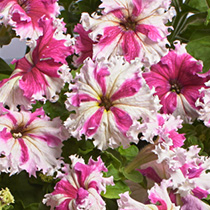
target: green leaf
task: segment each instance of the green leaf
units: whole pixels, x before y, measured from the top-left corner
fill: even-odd
[[[14,206],[12,205],[6,205],[8,206],[4,206],[3,209],[4,210],[13,210],[14,208]]]
[[[143,176],[139,171],[135,170],[132,171],[128,173],[127,174],[126,170],[123,170],[123,174],[127,179],[132,181],[136,183],[141,183],[143,180]]]
[[[52,119],[56,117],[58,117],[62,120],[64,121],[68,117],[71,112],[70,112],[66,109],[65,104],[66,97],[65,92],[67,91],[67,87],[64,87],[59,95],[59,100],[54,103],[48,101],[45,103],[37,101],[37,103],[31,106],[33,106],[32,112],[33,110],[33,112],[38,108],[43,107],[44,110],[47,115]]]
[[[206,23],[204,24],[208,25],[210,20],[210,9],[208,9],[207,12]]]
[[[0,81],[4,79],[9,78],[9,75],[4,74],[0,74]]]
[[[206,0],[190,0],[189,5],[188,3],[189,6],[194,8],[201,12],[204,12],[208,10],[208,8],[209,8]]]
[[[117,181],[121,180],[122,176],[120,172],[119,173],[119,169],[115,168],[112,163],[107,167],[108,171],[108,172],[105,173],[105,176],[108,177],[113,176],[115,181]]]
[[[14,209],[17,210],[24,210],[25,209],[24,206],[23,202],[21,200],[17,200],[16,202],[15,200]]]
[[[199,12],[199,13],[194,14],[184,19],[186,19],[181,29],[175,38],[176,38],[182,41],[187,42],[194,39],[198,39],[204,36],[209,36],[210,30],[210,25],[206,25],[205,23],[206,19],[206,12],[202,13]],[[173,31],[172,33],[174,33]]]
[[[39,205],[39,206],[38,210],[50,210],[50,207],[45,205],[41,202]]]
[[[14,209],[17,210],[21,209],[22,210],[24,209],[23,206],[27,206],[31,204],[32,203],[37,203],[41,202],[43,198],[45,193],[43,189],[43,185],[30,183],[30,179],[34,179],[33,178],[29,178],[28,174],[24,171],[16,175],[10,176],[9,175],[9,174],[2,173],[0,176],[1,179],[0,184],[0,189],[3,188],[8,187],[14,197],[15,200]],[[17,205],[18,207],[15,206]]]
[[[118,181],[114,183],[116,184],[113,186],[110,185],[106,186],[106,191],[105,195],[102,191],[102,196],[106,198],[113,199],[118,199],[120,198],[119,195],[120,194],[130,190],[128,186],[122,181]]]
[[[193,40],[188,43],[186,48],[189,54],[190,54],[197,59],[202,60],[204,65],[203,72],[207,72],[210,68],[210,61],[209,57],[210,53],[210,36],[206,36],[208,37],[203,37],[199,39],[195,40]]]
[[[7,45],[11,42],[12,38],[14,38],[16,36],[14,30],[12,30],[12,27],[8,25],[6,28],[2,23],[0,26],[0,47],[4,46],[2,45]]]
[[[12,70],[8,64],[1,58],[0,59],[0,74],[11,75],[12,71]]]
[[[131,145],[131,146],[125,149],[124,150],[122,146],[121,145],[118,149],[119,153],[123,156],[129,161],[130,161],[137,155],[139,151],[137,147],[135,145]]]
[[[116,169],[120,169],[122,166],[122,161],[120,156],[119,155],[118,153],[117,155],[117,151],[111,149],[107,149],[102,155],[102,158],[105,163],[112,163],[113,165]]]
[[[109,210],[118,210],[118,206],[116,200],[112,199],[108,199],[104,198],[104,200],[106,203],[106,209]]]
[[[24,209],[26,210],[37,210],[39,206],[39,203],[34,203],[32,204],[31,204]]]

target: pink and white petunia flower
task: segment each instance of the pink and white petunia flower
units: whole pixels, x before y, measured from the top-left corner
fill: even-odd
[[[25,57],[21,59],[16,61],[16,66],[14,71],[9,79],[5,79],[0,82],[0,102],[1,102],[13,109],[18,105],[23,105],[26,109],[30,108],[30,104],[35,100],[41,100],[45,101],[47,99],[51,101],[56,101],[58,97],[57,93],[59,93],[64,84],[64,83],[67,78],[67,71],[69,71],[65,58],[74,52],[71,46],[67,46],[68,42],[67,38],[63,34],[63,33],[55,28],[52,19],[45,18],[41,18],[40,25],[43,27],[44,35],[39,38],[35,44],[31,43],[32,48],[29,53],[25,55]]]
[[[70,156],[71,159],[73,159],[71,169],[69,169],[59,182],[56,185],[53,192],[45,195],[45,199],[43,201],[46,205],[51,206],[51,209],[62,210],[71,210],[76,209],[80,210],[84,209],[93,210],[105,210],[106,205],[104,201],[100,195],[101,191],[106,192],[106,185],[113,185],[113,177],[104,178],[102,173],[107,171],[107,170],[102,161],[100,157],[95,161],[90,157],[88,164],[85,164],[83,159],[78,159],[74,156]]]
[[[2,170],[11,174],[19,173],[20,171],[25,170],[31,175],[36,176],[36,171],[42,170],[43,173],[51,173],[55,170],[60,167],[61,162],[61,153],[62,141],[68,139],[68,132],[63,126],[60,119],[56,118],[51,121],[49,117],[46,116],[43,109],[38,109],[32,113],[28,111],[20,111],[20,112],[8,110],[1,105],[0,109],[4,111],[0,116],[0,142],[1,146],[0,151],[0,168],[2,166],[6,167]]]
[[[57,1],[58,0],[1,0],[0,5],[0,12],[1,20],[5,25],[9,24],[9,25],[13,26],[16,33],[18,35],[23,39],[24,38],[29,38],[36,39],[43,34],[43,28],[39,26],[39,21],[41,17],[45,15],[49,18],[51,17],[54,18],[59,15],[59,7]]]
[[[82,13],[81,20],[84,29],[93,31],[88,36],[94,41],[99,42],[93,46],[93,59],[102,57],[109,58],[114,55],[122,55],[127,61],[131,61],[137,57],[148,66],[149,65],[156,63],[160,60],[161,56],[164,56],[167,52],[166,45],[168,42],[166,37],[169,33],[168,31],[169,27],[164,25],[173,17],[173,8],[169,9],[170,0],[125,0],[112,1],[108,0],[103,0],[103,3],[99,7],[104,9],[101,16],[94,14],[90,17],[88,13]]]
[[[209,73],[203,74],[199,74],[202,70],[202,63],[193,58],[193,57],[185,51],[185,46],[178,43],[175,47],[175,50],[170,50],[168,54],[162,58],[160,62],[151,66],[151,71],[144,73],[143,75],[147,83],[151,88],[155,87],[156,93],[155,93],[159,98],[162,105],[161,112],[163,113],[172,114],[177,117],[179,114],[184,121],[188,121],[192,118],[198,117],[198,110],[199,108],[195,106],[196,101],[200,96],[199,89],[205,87],[205,82],[210,79]]]
[[[209,174],[205,171],[209,170],[210,164],[209,158],[200,156],[198,154],[200,149],[195,146],[191,146],[188,151],[182,148],[177,147],[170,151],[170,155],[167,154],[165,149],[158,147],[162,149],[162,154],[158,153],[159,160],[152,161],[142,165],[137,170],[141,172],[145,176],[147,180],[147,185],[145,189],[137,183],[127,182],[130,187],[131,191],[131,197],[140,202],[146,203],[150,202],[155,204],[159,202],[158,209],[174,209],[170,206],[166,208],[165,202],[169,204],[170,203],[173,205],[180,205],[182,210],[186,210],[193,206],[195,210],[206,209],[210,209],[210,206],[205,204],[201,199],[205,198],[209,195],[210,191],[209,178]],[[147,196],[146,189],[150,189]],[[166,183],[170,184],[166,187],[165,185]],[[161,158],[165,155],[165,159]],[[156,150],[157,153],[157,147]]]
[[[156,114],[160,107],[159,102],[156,98],[152,96],[154,92],[149,89],[141,75],[141,63],[137,61],[134,61],[130,63],[124,61],[123,57],[116,57],[108,62],[94,62],[90,59],[86,59],[84,66],[81,68],[80,73],[76,78],[73,85],[70,85],[72,92],[66,94],[68,97],[66,102],[66,106],[69,111],[75,110],[77,114],[70,114],[70,116],[65,122],[66,127],[69,129],[70,134],[78,139],[84,134],[88,137],[95,139],[94,144],[100,149],[106,149],[108,146],[113,148],[122,145],[125,147],[129,146],[130,142],[138,142],[138,133],[145,129],[148,122],[156,119]],[[141,117],[142,121],[142,125],[138,121]]]
[[[174,153],[168,161],[170,163],[169,168],[170,166],[170,174],[173,184],[173,188],[177,188],[177,192],[182,196],[186,196],[187,195],[192,194],[200,199],[207,197],[207,196],[210,192],[209,175],[206,171],[210,169],[210,159],[206,157],[202,156],[199,155],[200,150],[201,149],[196,146],[192,146],[187,150],[186,150],[182,148],[176,148],[174,149]]]

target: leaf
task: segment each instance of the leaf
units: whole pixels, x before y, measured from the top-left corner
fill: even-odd
[[[39,206],[39,203],[34,203],[32,204],[31,204],[24,209],[25,210],[37,210]]]
[[[12,205],[6,205],[8,206],[4,206],[3,209],[4,210],[13,210],[14,208],[14,206]]]
[[[126,170],[123,170],[123,174],[127,179],[132,181],[136,183],[141,183],[143,180],[143,176],[139,171],[135,170],[132,171],[128,173],[127,174]]]
[[[112,199],[108,199],[104,198],[104,200],[106,203],[106,209],[109,210],[118,210],[118,206],[116,200]]]
[[[184,42],[188,42],[190,40],[197,39],[204,36],[209,36],[210,30],[210,25],[206,25],[205,23],[206,19],[206,13],[198,13],[191,15],[187,18],[186,19],[185,23],[181,29],[177,37],[175,38],[183,40]]]
[[[2,45],[7,45],[11,42],[12,38],[14,38],[16,36],[14,30],[12,30],[12,27],[8,25],[6,28],[2,23],[0,26],[0,47],[4,46]]]
[[[107,149],[102,155],[102,158],[105,163],[112,163],[113,165],[116,169],[120,169],[122,166],[122,161],[119,155],[116,151],[111,149]]]
[[[0,59],[0,74],[11,75],[12,71],[12,70],[8,64],[1,58]]]
[[[120,174],[119,169],[115,168],[112,163],[107,167],[108,171],[108,172],[105,173],[105,176],[108,177],[113,176],[115,181],[119,181],[122,177],[121,172]]]
[[[139,151],[137,147],[135,145],[131,145],[131,146],[125,149],[124,150],[122,146],[120,146],[118,150],[121,155],[125,157],[128,161],[130,161],[137,155]]]
[[[37,202],[38,204],[43,198],[45,193],[43,190],[43,185],[39,185],[31,183],[30,184],[30,179],[28,175],[25,171],[23,171],[17,175],[9,176],[9,174],[2,173],[0,176],[1,177],[0,188],[3,188],[8,187],[13,195],[15,200],[14,209],[21,210],[25,209],[23,207],[23,206],[27,206],[33,203]],[[21,207],[22,204],[22,209]]]
[[[197,59],[202,60],[204,65],[203,72],[203,73],[207,72],[210,68],[210,61],[209,57],[210,51],[210,36],[206,36],[196,40],[193,40],[188,43],[186,48],[189,54],[190,54]]]
[[[196,9],[201,12],[204,12],[208,10],[208,5],[206,1],[207,0],[190,0],[189,4],[187,4],[191,7]]]
[[[4,74],[0,74],[0,81],[9,77],[8,75]]]
[[[17,210],[24,210],[25,209],[24,206],[23,202],[21,200],[17,200],[16,202],[15,200],[14,209]]]
[[[37,101],[37,103],[31,106],[33,106],[32,112],[33,110],[33,112],[38,108],[43,107],[44,110],[47,115],[52,119],[56,117],[60,117],[60,119],[64,121],[68,117],[71,112],[68,111],[65,106],[66,95],[65,94],[67,88],[65,87],[64,87],[59,95],[59,100],[54,103],[48,101],[45,103]]]
[[[106,198],[113,199],[118,199],[120,198],[119,195],[120,194],[130,190],[128,186],[122,181],[118,181],[114,183],[116,184],[113,186],[110,185],[106,186],[106,191],[105,195],[102,191],[102,196]]]

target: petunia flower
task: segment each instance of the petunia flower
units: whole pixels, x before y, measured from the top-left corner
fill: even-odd
[[[102,173],[107,171],[107,170],[102,161],[100,157],[95,162],[91,157],[87,165],[82,158],[79,159],[74,156],[70,156],[70,159],[72,159],[72,165],[70,169],[66,171],[66,174],[62,178],[56,185],[53,192],[45,195],[45,199],[43,201],[47,206],[51,206],[51,209],[62,210],[71,210],[76,209],[80,210],[84,209],[93,210],[105,210],[105,203],[99,193],[106,191],[106,185],[113,185],[113,177],[104,178]]]
[[[42,170],[43,173],[51,173],[55,170],[60,167],[61,161],[61,153],[62,141],[68,138],[68,132],[63,126],[60,119],[56,118],[51,121],[49,117],[46,116],[44,112],[41,108],[32,113],[28,111],[20,111],[20,112],[8,110],[1,105],[0,109],[4,111],[0,116],[0,145],[1,143],[0,152],[0,167],[4,173],[5,172],[12,174],[18,173],[23,170],[26,170],[30,175],[36,176],[36,171]]]
[[[161,113],[174,114],[172,115],[176,116],[180,115],[185,122],[198,117],[198,111],[199,107],[196,107],[195,102],[200,96],[199,89],[205,87],[205,82],[210,80],[209,73],[204,74],[200,74],[202,71],[202,63],[194,58],[185,51],[185,46],[178,43],[176,46],[175,50],[171,50],[167,55],[163,57],[159,63],[151,66],[151,71],[142,74],[150,88],[155,87],[156,93],[154,94],[158,95],[161,104],[163,105],[161,109]]]
[[[1,0],[0,5],[0,10],[1,22],[2,22],[6,25],[8,24],[14,27],[14,29],[19,36],[23,39],[24,38],[29,38],[36,39],[43,34],[43,28],[39,26],[39,21],[41,17],[45,15],[49,18],[51,17],[55,18],[59,13],[59,7],[57,1],[58,0],[5,0]]]
[[[164,25],[174,16],[172,9],[169,9],[170,0],[155,0],[151,1],[141,0],[119,0],[117,1],[103,0],[103,3],[99,7],[104,9],[100,15],[93,14],[91,18],[88,13],[82,13],[81,20],[83,26],[86,31],[90,30],[92,31],[88,36],[94,41],[99,42],[93,46],[93,59],[102,57],[109,58],[114,55],[122,55],[127,61],[131,61],[137,57],[148,66],[159,61],[161,57],[167,53],[166,45],[168,42],[166,37],[169,33],[168,31],[169,27]]]
[[[147,129],[146,123],[156,119],[156,114],[160,107],[157,98],[153,97],[153,92],[149,90],[149,89],[141,75],[141,63],[136,61],[131,62],[131,65],[127,62],[125,63],[122,57],[115,57],[107,63],[103,62],[94,62],[90,59],[86,59],[84,66],[81,68],[80,73],[75,79],[74,84],[70,85],[71,92],[67,94],[66,108],[70,111],[75,110],[76,114],[70,114],[70,116],[65,122],[66,127],[68,128],[71,135],[79,139],[83,133],[88,137],[95,139],[94,143],[100,149],[105,149],[109,146],[113,148],[123,144],[124,147],[129,146],[129,142],[138,142],[138,133],[142,131],[141,128]],[[142,118],[142,124],[136,121]]]
[[[143,187],[139,184],[128,181],[126,182],[131,190],[131,197],[137,201],[145,204],[149,203],[157,204],[158,209],[175,209],[171,206],[180,206],[180,210],[184,210],[192,208],[196,210],[205,209],[210,209],[210,206],[204,203],[201,199],[205,198],[210,194],[209,176],[208,171],[210,166],[210,162],[209,158],[197,155],[200,150],[197,146],[193,146],[189,147],[189,150],[177,147],[167,153],[166,149],[161,148],[159,144],[155,151],[158,156],[158,160],[154,160],[140,166],[140,169],[136,169],[139,171],[145,176],[147,185]]]
[[[32,43],[30,52],[25,55],[25,57],[19,60],[15,61],[16,63],[15,69],[10,78],[2,80],[0,83],[0,101],[14,110],[17,105],[23,105],[26,109],[30,109],[30,104],[35,100],[40,100],[44,101],[47,99],[51,101],[56,101],[58,97],[57,93],[61,90],[67,77],[66,75],[67,73],[66,69],[68,68],[65,58],[69,55],[73,53],[73,49],[69,44],[67,38],[64,36],[62,31],[57,30],[57,28],[54,28],[54,24],[53,20],[45,17],[41,19],[40,24],[43,27],[44,35],[39,38],[35,44]]]

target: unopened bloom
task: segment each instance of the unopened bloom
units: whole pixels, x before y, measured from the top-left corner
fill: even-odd
[[[5,112],[0,115],[0,145],[1,143],[0,152],[0,168],[2,168],[2,171],[7,172],[11,174],[18,173],[23,170],[25,170],[31,175],[36,176],[36,171],[40,170],[44,173],[50,172],[54,170],[55,168],[59,168],[61,163],[60,156],[61,158],[61,153],[62,141],[68,138],[68,133],[61,123],[60,119],[56,118],[51,121],[49,117],[47,117],[42,109],[38,109],[32,113],[28,111],[20,111],[20,112],[4,109],[2,104],[0,108]]]
[[[39,38],[29,53],[26,54],[24,58],[16,61],[16,65],[15,69],[10,78],[4,80],[0,82],[0,101],[14,110],[17,105],[23,105],[26,109],[30,108],[30,104],[35,100],[41,100],[45,101],[47,99],[51,101],[56,101],[58,97],[57,93],[60,91],[64,84],[65,80],[62,76],[62,72],[63,73],[67,67],[65,58],[69,55],[73,53],[71,46],[66,46],[67,40],[63,33],[54,28],[54,24],[53,20],[45,17],[40,20],[40,25],[43,27],[44,35]]]
[[[72,210],[76,209],[80,210],[84,209],[93,210],[105,210],[105,203],[99,193],[106,191],[106,185],[113,185],[113,177],[104,178],[102,173],[107,171],[107,170],[102,161],[100,157],[95,162],[91,157],[87,165],[82,158],[79,159],[73,156],[69,156],[72,160],[72,165],[70,169],[66,171],[66,174],[62,178],[56,185],[53,192],[45,195],[45,199],[43,201],[46,205],[51,206],[51,209],[62,210]]]
[[[9,189],[6,187],[5,189],[1,189],[0,192],[0,209],[4,208],[3,207],[12,203],[14,203],[14,198]]]
[[[55,18],[59,13],[59,7],[57,1],[58,0],[5,0],[1,0],[0,3],[0,15],[2,19],[2,21],[5,25],[9,24],[14,27],[14,29],[18,35],[22,38],[29,38],[36,39],[41,35],[43,34],[43,28],[39,26],[39,21],[43,15],[47,16],[48,18],[52,17]]]
[[[199,74],[202,70],[202,63],[193,58],[191,55],[186,52],[184,45],[176,44],[175,50],[170,50],[168,54],[162,58],[160,62],[151,66],[151,71],[144,73],[143,75],[146,81],[150,88],[154,87],[162,105],[161,112],[163,113],[172,114],[176,116],[180,115],[183,120],[187,121],[191,118],[195,118],[199,116],[197,110],[199,109],[195,104],[196,100],[200,97],[199,89],[205,86],[205,82],[209,80],[209,73],[203,74]]]
[[[126,60],[130,61],[138,57],[147,65],[155,63],[159,61],[161,57],[167,53],[166,45],[168,42],[166,36],[169,34],[168,29],[164,24],[173,17],[172,11],[168,10],[170,2],[169,0],[155,0],[151,1],[141,0],[126,0],[115,1],[103,0],[103,3],[99,7],[104,9],[101,16],[93,15],[90,17],[87,13],[83,13],[81,19],[83,27],[87,30],[93,30],[89,35],[93,41],[97,41],[99,42],[93,46],[93,59],[102,57],[109,58],[114,55],[123,55]]]
[[[140,123],[136,120],[142,119],[142,127],[152,119],[154,120],[159,107],[159,103],[156,97],[152,97],[153,93],[146,84],[141,75],[141,63],[136,61],[129,63],[124,61],[122,57],[117,57],[110,60],[108,64],[104,62],[94,63],[91,59],[87,59],[79,74],[76,78],[73,85],[70,85],[72,92],[67,93],[68,99],[67,97],[66,106],[69,111],[75,110],[77,114],[70,114],[70,117],[66,120],[65,124],[71,134],[79,139],[82,134],[95,139],[94,144],[101,149],[105,149],[109,146],[113,148],[122,145],[125,147],[129,145],[130,142],[138,142],[138,133],[141,132],[140,127]]]

